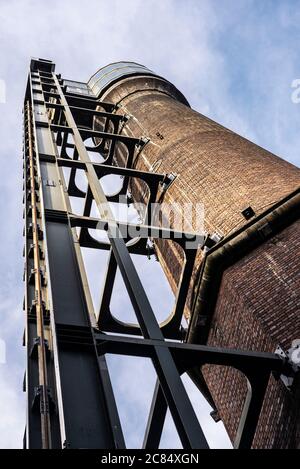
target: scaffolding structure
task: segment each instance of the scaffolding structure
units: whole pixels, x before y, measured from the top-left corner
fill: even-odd
[[[250,448],[255,432],[270,374],[289,373],[287,360],[279,355],[209,347],[186,342],[181,322],[198,246],[205,242],[203,234],[183,233],[151,226],[150,209],[146,210],[142,224],[131,224],[131,231],[143,233],[136,241],[123,235],[130,232],[128,224],[115,219],[109,203],[119,201],[119,195],[128,204],[132,203],[129,191],[130,181],[136,178],[148,186],[147,208],[157,199],[158,190],[169,182],[169,175],[135,170],[132,162],[148,143],[146,138],[135,139],[122,134],[122,127],[128,116],[115,114],[116,106],[110,102],[100,101],[93,95],[83,96],[67,88],[52,62],[34,58],[31,62],[24,104],[24,149],[25,293],[24,308],[26,316],[24,343],[27,349],[27,367],[24,385],[27,395],[27,422],[24,440],[24,448],[91,448],[124,449],[125,442],[105,357],[107,353],[150,358],[158,375],[142,448],[154,449],[159,447],[167,409],[171,412],[179,436],[184,448],[197,449],[209,448],[206,439],[181,379],[182,374],[207,364],[229,366],[238,369],[248,379],[249,389],[235,443],[235,448]],[[153,255],[153,248],[148,240],[153,238],[169,239],[179,244],[185,253],[185,259],[173,314],[162,324],[158,323],[130,254]],[[80,247],[109,250],[109,255],[99,314],[96,321],[93,308]],[[138,321],[138,327],[116,320],[111,313],[110,305],[117,269],[120,270]],[[111,174],[122,176],[122,186],[118,194],[107,196],[99,179]],[[120,143],[126,146],[128,157],[123,167],[115,165],[115,150]],[[81,216],[73,214],[69,197],[77,197],[84,200],[84,210]],[[83,172],[88,180],[86,193],[76,185],[76,172]],[[101,242],[90,235],[90,229],[106,231],[109,243]],[[103,120],[103,131],[94,130],[93,122],[96,117]],[[96,163],[89,156],[94,152],[106,157],[104,162]],[[91,217],[93,203],[98,208],[99,218]],[[70,173],[67,181],[63,169],[69,167]],[[192,239],[196,242],[194,248],[186,248]]]

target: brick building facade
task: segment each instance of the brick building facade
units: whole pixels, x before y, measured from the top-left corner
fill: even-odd
[[[122,131],[126,135],[137,137],[146,136],[149,141],[135,162],[136,168],[176,174],[175,180],[160,200],[161,204],[180,203],[204,204],[205,213],[204,226],[206,232],[210,234],[216,233],[225,240],[240,233],[266,213],[270,213],[293,193],[297,200],[297,191],[300,186],[300,169],[279,158],[191,109],[182,96],[172,85],[158,77],[140,75],[119,80],[102,95],[101,99],[119,104],[119,113],[127,114],[129,118]],[[200,332],[197,337],[200,343],[240,349],[273,352],[279,344],[286,351],[293,340],[300,338],[300,236],[299,203],[289,219],[275,234],[271,232],[261,241],[230,262],[211,292],[217,298],[210,310],[206,336]],[[297,447],[299,443],[299,404],[297,400],[297,386],[289,392],[281,381],[272,378],[269,385],[253,446],[259,448],[280,448]],[[246,380],[235,370],[218,367],[206,366],[202,371],[215,405],[232,440],[234,440],[246,392]],[[179,280],[183,257],[177,245],[161,241],[156,245],[157,253],[171,286],[174,291]],[[200,251],[185,311],[185,315],[197,314],[197,305],[204,253]],[[254,213],[251,220],[246,220],[244,212],[250,206]],[[134,196],[138,199],[142,193],[141,188],[136,188]],[[119,147],[119,160],[125,157],[124,150]],[[101,129],[101,120],[95,126]]]

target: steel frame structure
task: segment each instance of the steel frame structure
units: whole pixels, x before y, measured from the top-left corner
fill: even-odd
[[[26,315],[24,342],[27,348],[27,367],[25,383],[27,394],[27,424],[24,441],[25,448],[95,448],[118,449],[126,447],[105,357],[107,353],[150,358],[158,375],[143,445],[144,449],[158,448],[168,407],[184,448],[209,448],[206,439],[181,379],[182,374],[205,364],[232,366],[245,375],[249,389],[235,444],[235,448],[250,448],[254,435],[270,374],[280,375],[289,367],[285,360],[273,354],[214,348],[185,342],[181,325],[182,316],[197,249],[186,249],[193,235],[152,227],[148,209],[143,224],[131,226],[147,235],[134,240],[122,236],[122,229],[127,226],[114,218],[110,204],[117,201],[119,195],[128,196],[129,180],[137,178],[148,186],[148,206],[157,199],[157,195],[167,175],[134,170],[134,160],[148,140],[131,138],[122,134],[122,128],[128,116],[115,114],[116,105],[68,93],[60,76],[54,73],[54,63],[40,59],[32,59],[24,104],[24,148],[25,286],[24,308]],[[178,242],[186,255],[174,311],[162,325],[158,323],[131,258],[131,254],[149,255],[148,237],[169,239]],[[110,250],[99,314],[96,321],[81,254],[80,247]],[[110,304],[117,268],[121,273],[138,321],[138,326],[122,323],[111,315]],[[123,185],[119,193],[112,196],[105,196],[100,179],[107,174],[123,175]],[[126,146],[128,157],[123,167],[116,166],[115,153],[120,143]],[[83,216],[73,215],[69,197],[84,198]],[[86,193],[76,186],[77,171],[84,171],[88,184]],[[100,242],[91,236],[89,229],[105,230],[109,243]],[[107,157],[103,163],[96,163],[88,156],[91,151]],[[96,116],[103,120],[103,132],[93,130],[93,120]],[[90,217],[93,203],[99,211],[99,218]],[[70,178],[66,184],[63,167],[70,168]],[[93,138],[95,146],[87,145],[84,141]],[[196,240],[203,244],[203,237],[199,236]]]

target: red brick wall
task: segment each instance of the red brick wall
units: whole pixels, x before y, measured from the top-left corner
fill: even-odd
[[[300,268],[299,264],[300,254],[300,221],[298,221],[227,270],[223,277],[208,344],[251,350],[274,352],[278,344],[287,351],[293,339],[300,338]],[[287,447],[296,445],[295,439],[296,427],[299,422],[299,401],[294,393],[289,393],[281,382],[271,379],[254,444],[257,448]],[[206,367],[205,376],[222,418],[231,437],[234,437],[246,393],[245,382],[235,370],[220,368],[216,375],[214,367]],[[222,389],[219,385],[222,380]]]
[[[163,203],[182,202],[203,203],[205,208],[205,228],[208,233],[218,232],[225,236],[247,223],[240,212],[251,205],[256,214],[260,214],[300,186],[300,173],[299,169],[176,101],[176,92],[157,79],[140,77],[123,80],[111,88],[103,99],[121,104],[119,112],[132,115],[123,130],[126,135],[138,137],[144,136],[151,139],[136,161],[136,168],[149,171],[154,167],[157,172],[176,172],[178,176],[164,197]],[[293,339],[300,338],[300,314],[299,244],[300,226],[298,222],[274,239],[259,248],[228,270],[224,275],[208,343],[229,347],[272,352],[278,344],[288,349]],[[285,447],[294,445],[296,406],[293,399],[280,383],[269,385],[268,395],[255,440],[255,447]],[[236,372],[230,369],[206,367],[205,376],[224,423],[232,439],[236,431],[246,387],[244,379]],[[182,257],[177,247],[161,241],[157,246],[161,262],[171,286],[175,292],[182,264]],[[200,252],[198,266],[202,261]],[[190,314],[187,306],[186,315]]]

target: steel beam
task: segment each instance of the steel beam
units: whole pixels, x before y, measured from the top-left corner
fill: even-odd
[[[143,444],[146,449],[159,447],[167,410],[169,408],[184,448],[209,448],[206,439],[181,379],[182,374],[207,364],[231,366],[243,373],[248,383],[248,392],[235,444],[236,448],[251,448],[270,373],[289,372],[287,363],[273,354],[218,348],[182,343],[181,322],[198,247],[203,245],[203,234],[185,233],[152,225],[151,203],[159,199],[159,189],[167,175],[133,169],[134,157],[142,150],[147,140],[125,136],[119,123],[126,122],[128,116],[115,113],[119,106],[67,92],[62,79],[55,75],[52,62],[39,59],[32,62],[25,99],[24,186],[25,217],[26,291],[24,304],[27,315],[25,338],[28,353],[27,360],[26,386],[28,398],[26,440],[28,448],[95,448],[118,449],[125,448],[125,442],[105,357],[107,353],[151,358],[157,379]],[[185,258],[173,313],[162,324],[158,323],[132,260],[131,253],[146,254],[148,237],[175,241],[183,250]],[[113,215],[109,202],[115,202],[120,194],[127,195],[130,178],[143,180],[149,190],[144,222],[140,225],[120,222]],[[99,319],[95,317],[81,252],[82,246],[109,250],[106,279],[102,289]],[[122,323],[111,316],[110,303],[117,270],[120,271],[137,318],[138,326]],[[109,174],[124,176],[122,189],[112,196],[106,196],[100,178]],[[116,146],[119,142],[127,146],[128,156],[123,168],[116,166]],[[82,215],[74,215],[71,210],[70,196],[85,198]],[[86,193],[76,186],[76,171],[84,171],[88,184]],[[106,230],[109,243],[99,242],[90,235],[89,229]],[[103,153],[105,159],[104,163],[94,163],[89,156],[89,151]],[[94,118],[104,118],[103,131],[95,131],[92,127]],[[64,179],[63,167],[72,168],[68,184]],[[90,217],[93,201],[98,209],[99,217]],[[95,141],[95,148],[84,143],[89,136]],[[133,232],[138,234],[137,241],[133,243]],[[186,248],[191,241],[195,243],[191,249]],[[67,153],[67,148],[72,150],[71,158]],[[67,141],[71,134],[73,143]]]

